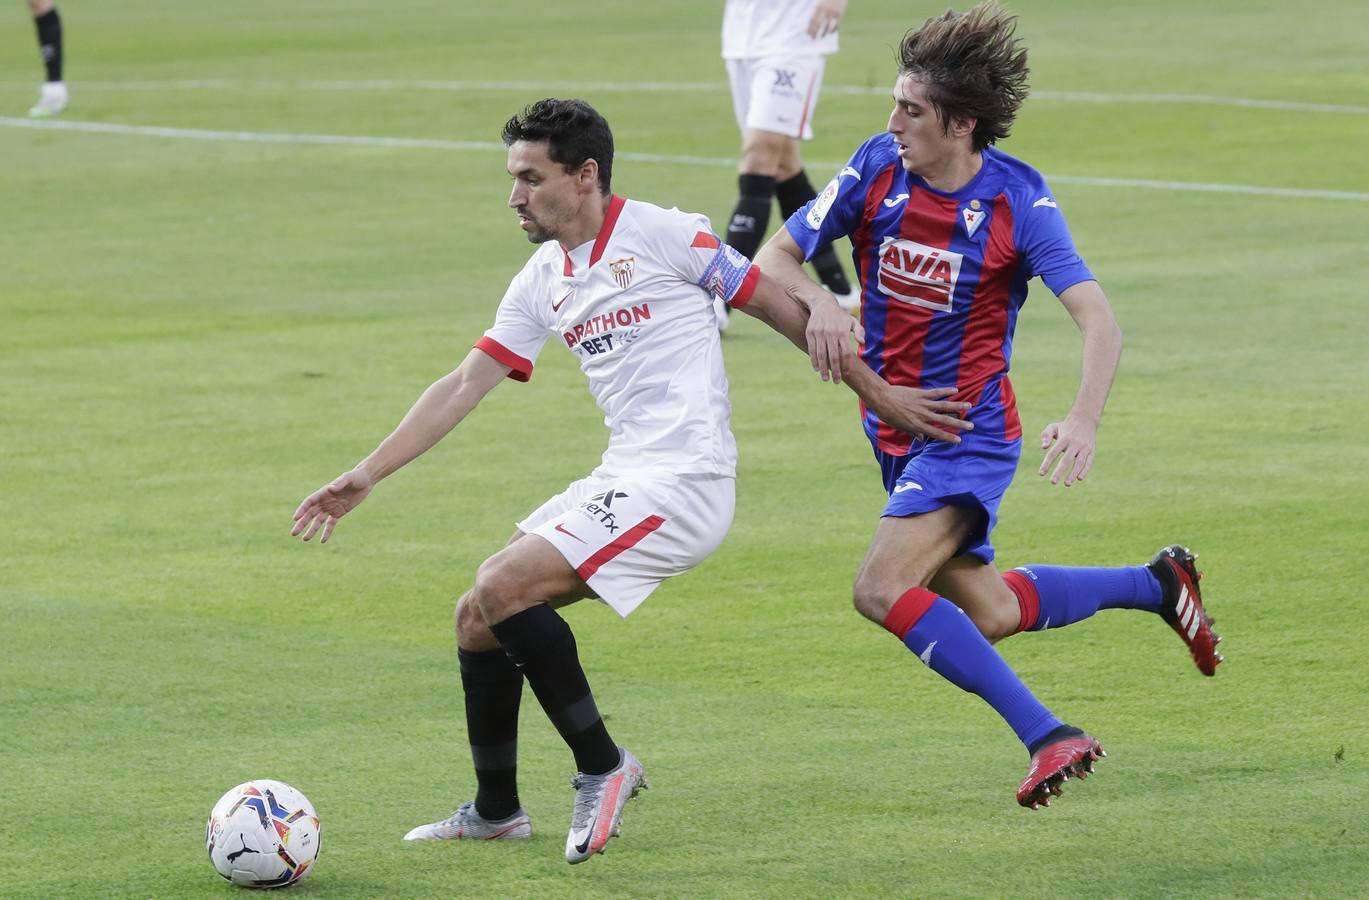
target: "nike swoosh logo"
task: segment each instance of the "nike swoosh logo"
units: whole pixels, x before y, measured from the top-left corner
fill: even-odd
[[[586,543],[587,542],[567,530],[559,523],[554,526],[554,530],[565,534],[582,543]]]
[[[900,193],[898,196],[892,199],[885,199],[882,204],[891,209],[909,198],[909,194],[905,193]]]
[[[562,297],[560,301],[552,304],[552,308],[553,312],[557,312],[566,301],[575,292],[572,290]]]
[[[583,841],[576,845],[576,852],[582,854],[586,852],[589,846],[594,829],[594,823],[592,821]]]

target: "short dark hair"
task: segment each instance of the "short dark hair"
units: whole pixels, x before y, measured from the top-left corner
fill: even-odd
[[[973,149],[979,151],[1009,135],[1014,118],[1029,93],[1027,51],[1015,36],[1016,18],[991,0],[985,0],[963,14],[949,10],[905,34],[897,53],[900,76],[909,76],[925,85],[927,98],[948,129],[954,118],[972,118],[977,121],[972,136]]]
[[[587,160],[594,159],[598,165],[598,181],[602,194],[610,193],[611,178],[614,149],[612,133],[606,120],[588,103],[576,99],[566,100],[547,98],[535,102],[508,120],[502,131],[503,141],[507,147],[518,141],[547,142],[549,159],[562,165],[567,173],[577,171]]]

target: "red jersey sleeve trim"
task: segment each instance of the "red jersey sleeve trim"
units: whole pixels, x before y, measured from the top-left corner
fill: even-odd
[[[739,309],[747,305],[753,296],[761,275],[761,269],[753,264],[747,273],[737,291],[729,302],[730,308]]]
[[[696,233],[691,244],[691,248],[717,249],[721,246],[718,238],[710,233],[701,231]]]
[[[474,348],[480,350],[501,364],[508,366],[511,370],[508,376],[514,380],[522,382],[529,382],[533,369],[532,362],[514,353],[492,338],[485,336],[475,343]]]

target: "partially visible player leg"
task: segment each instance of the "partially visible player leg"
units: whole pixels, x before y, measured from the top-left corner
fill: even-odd
[[[764,116],[764,106],[768,101],[767,73],[756,61],[734,59],[726,61],[735,117],[742,134],[741,158],[738,167],[738,201],[729,220],[726,242],[749,258],[753,257],[767,231],[778,167],[789,139],[783,132],[758,126],[756,117]]]
[[[531,837],[530,819],[520,804],[517,787],[517,730],[523,675],[502,650],[467,594],[458,601],[455,612],[459,662],[465,705],[467,732],[477,783],[477,796],[444,820],[415,828],[405,835],[406,841],[463,839],[468,840],[519,839]]]
[[[930,587],[962,608],[991,643],[1023,631],[1063,627],[1086,619],[1101,609],[1138,609],[1158,614],[1182,637],[1197,667],[1206,675],[1212,675],[1223,659],[1216,649],[1222,639],[1212,631],[1213,620],[1203,608],[1194,554],[1178,544],[1162,549],[1151,562],[1143,566],[1106,568],[1025,566],[1000,574],[994,566],[968,554],[949,561],[934,577]]]
[[[600,717],[579,658],[574,636],[569,626],[547,601],[588,590],[561,554],[544,539],[532,534],[504,549],[481,565],[469,598],[511,660],[520,668],[546,713],[574,754],[579,770],[592,774],[605,773],[619,764],[619,753]]]
[[[63,79],[62,23],[58,12],[51,0],[27,0],[34,19],[38,42],[45,68],[45,79],[38,102],[30,111],[30,115],[37,117],[56,115],[66,107],[68,100],[67,88]]]
[[[776,181],[776,171],[786,143],[792,140],[781,135],[756,129],[746,129],[744,136],[738,179],[739,197],[728,223],[726,242],[748,258],[753,258],[767,232]],[[720,300],[715,300],[715,313],[719,330],[726,330],[731,309]]]
[[[1194,564],[1195,556],[1186,548],[1175,544],[1160,551],[1147,565],[1118,567],[1067,567],[1036,565],[1021,566],[1002,575],[1003,582],[1017,599],[1021,617],[1015,631],[1058,628],[1079,622],[1104,609],[1134,609],[1154,613],[1162,617],[1184,641],[1199,670],[1210,677],[1222,659],[1216,648],[1221,639],[1211,631],[1212,620],[1203,607],[1199,586],[1200,574]]]
[[[1017,791],[1018,802],[1025,806],[1049,805],[1049,799],[1071,775],[1083,777],[1103,751],[1096,740],[1057,719],[1033,694],[990,645],[972,621],[955,604],[925,588],[934,575],[974,531],[977,510],[946,506],[918,516],[882,518],[871,547],[857,577],[853,596],[857,610],[898,637],[927,666],[962,689],[980,696],[1000,714],[1033,756],[1031,770]]]
[[[776,184],[776,175],[787,146],[795,140],[784,135],[749,127],[744,133],[738,179],[739,198],[728,224],[726,242],[749,258],[754,256],[767,232]]]
[[[476,839],[516,839],[532,837],[530,821],[519,800],[517,786],[517,731],[523,676],[501,648],[467,593],[458,600],[454,615],[468,736],[477,783],[477,796],[443,821],[416,827],[405,836],[405,840]],[[522,531],[516,531],[506,546],[525,536]]]
[[[1022,613],[1019,630],[1040,630],[1064,627],[1092,616],[1101,609],[1124,608],[1160,613],[1163,601],[1161,584],[1145,566],[1108,568],[1029,565],[1019,567],[1003,574],[1004,581],[1018,598]]]
[[[540,535],[531,534],[485,562],[478,572],[472,599],[500,645],[525,676],[544,711],[574,755],[579,773],[572,783],[577,792],[565,854],[569,862],[578,863],[601,851],[609,838],[615,834],[624,804],[644,785],[643,768],[634,755],[614,743],[599,712],[580,661],[574,635],[565,620],[547,603],[554,598],[585,593],[589,590],[559,550]]]

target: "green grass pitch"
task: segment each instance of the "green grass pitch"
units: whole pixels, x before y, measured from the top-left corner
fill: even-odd
[[[549,345],[530,385],[506,385],[434,452],[388,482],[320,548],[287,537],[297,500],[368,452],[428,383],[461,360],[529,251],[509,211],[498,130],[511,112],[541,95],[581,94],[608,115],[621,153],[701,157],[702,162],[619,159],[614,186],[623,195],[726,217],[734,198],[735,130],[717,49],[721,3],[492,4],[341,0],[64,0],[72,105],[63,121],[230,132],[485,142],[468,146],[271,143],[21,128],[41,75],[24,6],[5,8],[0,101],[0,896],[226,897],[232,893],[204,859],[203,822],[221,791],[250,777],[282,778],[309,795],[323,818],[324,854],[297,893],[316,897],[1349,896],[1369,886],[1369,604],[1362,584],[1369,539],[1369,368],[1364,361],[1369,203],[1369,14],[1359,0],[1016,1],[1037,89],[1005,147],[1051,176],[1080,248],[1112,298],[1128,342],[1088,483],[1064,491],[1035,477],[1031,436],[1067,409],[1077,381],[1078,332],[1039,283],[1021,319],[1013,371],[1029,445],[995,537],[1002,563],[1123,564],[1180,540],[1198,549],[1228,662],[1204,680],[1168,628],[1141,613],[1107,612],[1071,629],[1005,641],[1002,653],[1054,710],[1102,738],[1111,758],[1049,810],[1029,814],[1012,801],[1027,756],[990,709],[939,680],[849,608],[849,585],[883,501],[847,392],[816,381],[802,356],[754,321],[738,321],[725,339],[741,458],[737,522],[713,559],[662,589],[626,622],[589,603],[567,613],[611,731],[643,758],[653,783],[604,857],[572,869],[561,860],[572,761],[526,692],[521,752],[523,796],[539,834],[529,845],[403,845],[405,830],[448,813],[473,794],[450,621],[452,602],[520,516],[595,464],[606,434],[569,355]],[[853,0],[806,153],[816,183],[886,119],[892,44],[941,5]],[[1341,197],[1092,184],[1088,178],[1337,191]],[[1179,102],[1163,95],[1290,101],[1291,106]]]

